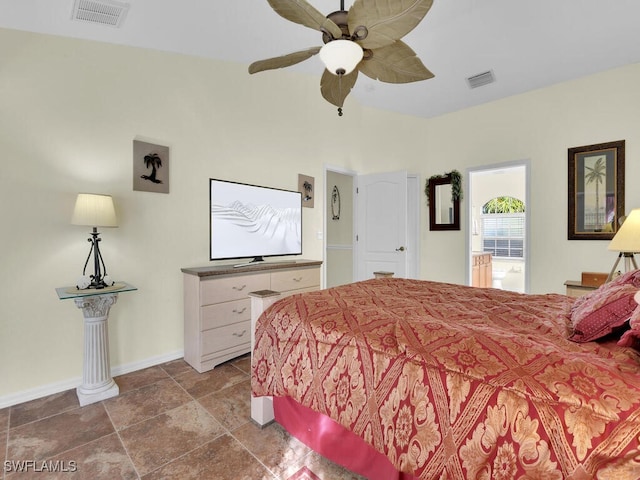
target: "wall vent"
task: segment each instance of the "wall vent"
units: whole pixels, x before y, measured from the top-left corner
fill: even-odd
[[[476,88],[495,82],[495,77],[492,71],[490,70],[485,72],[471,76],[467,78],[467,82],[470,88],[472,89]]]
[[[129,8],[129,4],[112,0],[75,0],[72,15],[72,19],[74,20],[109,26],[117,27],[121,26],[127,13]]]

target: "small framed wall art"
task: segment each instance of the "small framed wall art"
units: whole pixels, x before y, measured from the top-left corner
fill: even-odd
[[[315,195],[314,186],[314,177],[309,176],[300,174],[298,176],[298,190],[302,195],[302,206],[312,208],[314,207],[314,199]]]
[[[138,140],[133,140],[133,190],[160,193],[169,193],[169,168],[170,164],[169,147],[150,143]]]

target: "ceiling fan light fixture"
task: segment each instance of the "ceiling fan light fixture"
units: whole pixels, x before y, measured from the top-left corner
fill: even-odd
[[[344,39],[338,39],[326,43],[320,50],[319,54],[320,58],[329,72],[335,75],[347,75],[353,71],[362,59],[364,54],[362,47],[353,41]]]

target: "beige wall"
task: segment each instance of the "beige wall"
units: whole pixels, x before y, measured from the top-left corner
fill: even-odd
[[[531,187],[529,211],[531,220],[530,271],[530,293],[552,292],[563,293],[565,279],[580,279],[582,271],[609,272],[617,255],[607,250],[607,241],[567,241],[567,148],[626,139],[626,212],[640,205],[640,189],[634,188],[634,181],[640,174],[640,63],[629,66],[497,101],[437,118],[429,122],[427,149],[423,155],[427,177],[454,168],[464,172],[466,168],[526,159],[531,161],[530,182]],[[427,232],[422,250],[422,274],[425,278],[465,283],[464,256],[452,253],[464,251],[464,232]],[[467,224],[466,205],[461,209],[463,226]]]
[[[346,102],[343,118],[320,96],[319,79],[285,71],[249,76],[244,65],[227,64],[192,57],[0,29],[0,202],[2,266],[0,270],[0,406],[52,389],[76,386],[82,373],[82,314],[71,301],[58,301],[54,288],[76,283],[88,252],[88,228],[69,225],[77,192],[113,194],[120,227],[102,231],[102,251],[110,275],[138,286],[138,292],[122,294],[110,314],[111,362],[116,369],[134,368],[142,363],[178,355],[183,347],[181,267],[208,265],[208,178],[213,177],[296,190],[298,173],[314,176],[316,192],[323,192],[323,162],[363,172],[389,167],[387,162],[364,162],[361,148],[363,127],[371,134],[370,143],[389,149],[382,133],[393,130],[399,116],[370,111],[365,113],[352,98]],[[170,194],[132,191],[132,141],[137,138],[171,147]],[[322,260],[323,198],[318,197],[315,209],[303,208],[303,257]],[[403,158],[415,157],[425,146],[414,142],[393,149]],[[408,135],[414,136],[427,122],[423,120],[408,123]]]
[[[208,265],[208,178],[215,177],[295,190],[298,172],[315,177],[317,192],[324,192],[323,165],[327,163],[361,173],[406,169],[425,178],[444,171],[525,158],[532,161],[532,291],[561,291],[564,279],[578,278],[582,270],[605,271],[615,260],[604,242],[567,242],[566,237],[566,148],[619,139],[627,139],[627,187],[640,174],[637,160],[640,131],[640,68],[636,65],[429,120],[364,109],[351,97],[341,118],[319,95],[319,78],[283,71],[249,76],[244,66],[184,56],[0,29],[0,202],[2,267],[0,271],[0,406],[78,383],[81,373],[82,343],[82,315],[71,301],[58,301],[54,288],[75,283],[87,254],[87,229],[70,225],[70,217],[77,192],[112,193],[121,226],[103,231],[102,249],[110,275],[138,286],[139,291],[121,295],[110,316],[111,364],[121,371],[180,354],[182,347],[182,282],[180,267]],[[428,232],[425,204],[421,204],[421,270],[423,278],[464,283],[464,232]],[[135,137],[171,147],[171,190],[168,195],[132,191],[132,142]],[[304,258],[322,259],[322,199],[317,197],[315,209],[304,209]],[[640,205],[640,193],[627,189],[627,208]]]

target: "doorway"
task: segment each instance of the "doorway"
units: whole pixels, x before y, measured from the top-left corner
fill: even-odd
[[[419,278],[420,179],[417,175],[398,172],[359,176],[356,172],[334,167],[325,166],[324,251],[324,284],[326,288],[375,277],[373,271],[393,271],[395,277]],[[381,184],[383,189],[389,188],[398,193],[399,203],[389,202],[389,195],[380,195],[379,191],[368,197],[375,199],[373,204],[366,199],[366,192],[372,181],[376,190]],[[392,232],[394,237],[387,242],[380,242],[380,231]],[[363,236],[376,237],[375,245],[365,241]],[[397,224],[399,216],[403,218],[402,227]],[[403,177],[402,182],[403,186],[399,187],[399,176]],[[378,202],[381,198],[385,200],[382,204]],[[359,193],[357,189],[364,186]]]
[[[467,240],[467,284],[473,285],[473,270],[474,257],[491,253],[491,280],[488,286],[523,293],[529,292],[529,240],[530,236],[529,221],[529,171],[530,167],[528,159],[468,169],[469,188]]]
[[[354,206],[355,200],[355,182],[358,175],[354,172],[333,167],[325,167],[325,208],[324,212],[325,250],[324,287],[328,288],[353,282],[355,278],[354,226],[355,222]]]

